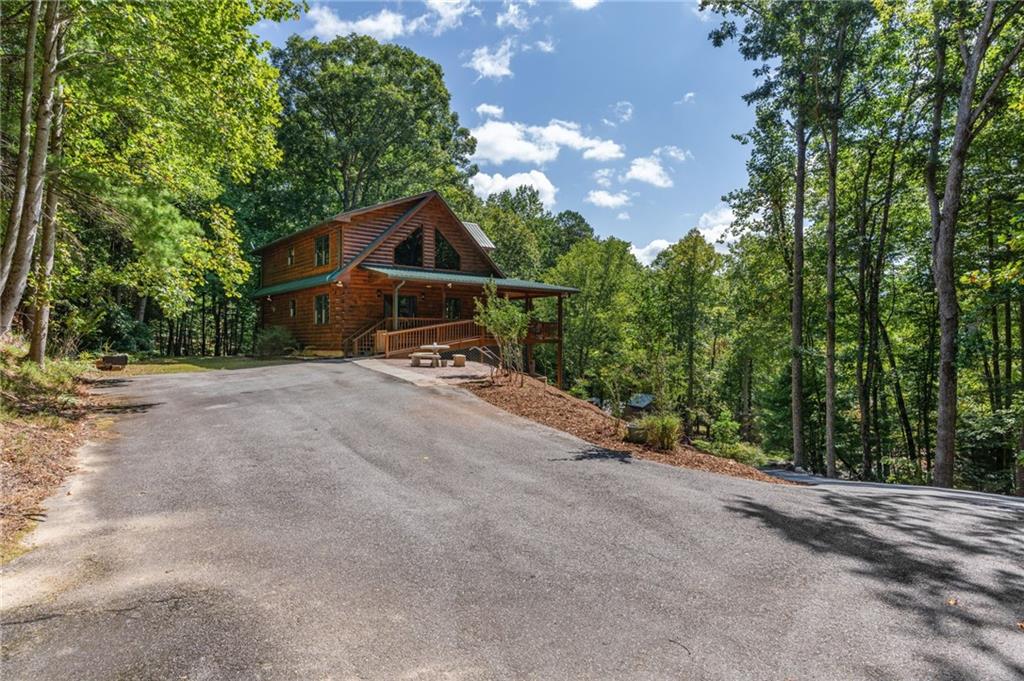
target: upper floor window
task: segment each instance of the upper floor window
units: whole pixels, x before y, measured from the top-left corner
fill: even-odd
[[[457,251],[446,238],[442,235],[440,231],[435,229],[435,266],[440,269],[455,270],[460,270],[460,257]]]
[[[423,234],[422,229],[417,229],[403,241],[395,247],[394,254],[394,261],[396,265],[402,265],[418,267],[422,267],[423,263]]]
[[[289,247],[287,253],[287,265],[290,266],[294,265],[294,247]]]
[[[320,325],[329,323],[329,297],[326,293],[321,295],[317,295],[315,299],[315,324]]]
[[[329,260],[329,235],[317,237],[315,244],[315,265],[318,266],[326,265]]]
[[[296,317],[297,309],[296,299],[291,299],[289,305],[289,316],[293,318]]]

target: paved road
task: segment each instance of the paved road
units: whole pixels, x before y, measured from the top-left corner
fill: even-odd
[[[51,505],[50,519],[34,535],[38,547],[9,566],[3,574],[3,679],[725,679],[1024,679],[1024,589],[1024,507],[996,499],[902,490],[774,486],[608,456],[579,441],[505,414],[454,388],[420,387],[347,363],[318,363],[135,379],[108,388],[136,405],[118,417],[114,436],[86,453],[82,471]]]

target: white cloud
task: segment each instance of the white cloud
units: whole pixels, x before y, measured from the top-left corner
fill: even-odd
[[[631,218],[630,214],[626,211],[622,211],[616,216],[618,220],[623,221],[629,221]]]
[[[475,108],[476,113],[482,117],[499,119],[503,117],[504,113],[504,110],[502,106],[486,103],[482,103]]]
[[[594,8],[599,4],[600,0],[571,0],[571,5],[577,9],[586,11]]]
[[[647,183],[659,188],[668,188],[673,186],[673,182],[657,156],[634,158],[629,169],[623,177],[623,181],[637,181]]]
[[[511,40],[506,39],[492,52],[488,46],[483,46],[474,50],[469,61],[464,66],[471,68],[479,74],[479,78],[490,78],[499,79],[513,75],[510,66],[511,59],[513,52],[513,44]]]
[[[714,245],[716,250],[720,252],[728,252],[728,246],[733,240],[727,233],[735,219],[735,215],[732,209],[725,203],[721,203],[714,208],[705,212],[698,218],[696,228],[706,240]],[[652,263],[659,253],[670,246],[672,242],[662,239],[655,239],[645,246],[639,247],[632,244],[630,250],[643,264],[648,265]]]
[[[699,5],[695,3],[696,4],[691,5],[690,10],[691,12],[700,22],[705,23],[710,20],[711,16],[711,12],[700,9]]]
[[[614,194],[604,190],[590,190],[584,200],[584,201],[599,207],[608,208],[619,208],[630,204],[630,196],[626,191],[614,193]]]
[[[414,32],[420,28],[419,20],[407,20],[404,15],[385,8],[374,14],[368,15],[356,20],[344,20],[338,17],[331,8],[315,4],[306,15],[314,22],[310,33],[324,40],[332,39],[337,36],[355,33],[366,35],[382,41],[389,41],[406,34]]]
[[[498,28],[511,28],[520,31],[524,31],[530,27],[531,20],[516,2],[508,2],[504,11],[497,16],[496,24]]]
[[[596,183],[601,187],[609,188],[612,184],[612,180],[614,172],[611,168],[604,168],[598,170],[593,173],[593,177]]]
[[[584,136],[576,123],[552,119],[546,126],[530,126],[520,123],[489,120],[471,131],[478,144],[473,159],[500,165],[507,161],[542,164],[555,160],[561,148],[566,147],[582,152],[583,158],[602,161],[620,158],[624,155],[623,148],[614,141]]]
[[[681,162],[688,160],[693,160],[693,154],[687,149],[683,149],[673,145],[667,145],[655,149],[653,154],[660,156],[666,156],[674,160]]]
[[[728,231],[735,219],[735,215],[732,209],[725,203],[721,203],[713,209],[702,214],[697,223],[697,228],[707,241],[716,244],[716,250],[727,250],[724,245],[716,243],[721,240],[726,244],[732,241],[726,238]]]
[[[631,253],[644,265],[650,265],[655,259],[659,253],[667,248],[671,245],[669,241],[662,239],[656,239],[644,246],[640,247],[631,244],[630,249]]]
[[[631,102],[627,101],[620,101],[609,107],[611,111],[611,118],[602,118],[602,122],[606,125],[612,127],[616,127],[620,123],[624,123],[630,121],[633,115],[634,108]]]
[[[634,112],[634,107],[632,103],[628,101],[618,101],[613,107],[613,111],[618,121],[623,123],[631,120]]]
[[[475,16],[480,14],[479,10],[472,5],[470,0],[424,0],[426,6],[437,16],[433,34],[438,35],[450,29],[460,26],[464,15]]]
[[[691,103],[695,101],[696,93],[691,91],[686,93],[679,99],[673,103],[679,105],[684,104]]]
[[[555,46],[554,42],[550,37],[546,40],[539,40],[534,43],[534,47],[541,52],[546,53],[551,53],[555,52]]]
[[[541,201],[549,209],[555,202],[555,196],[558,190],[551,182],[544,173],[538,170],[531,170],[524,173],[516,173],[506,177],[498,173],[491,175],[480,172],[469,179],[474,191],[480,198],[486,199],[489,195],[503,191],[507,189],[514,190],[520,186],[529,186],[534,188],[538,191]]]
[[[382,41],[390,41],[396,38],[429,29],[436,35],[459,26],[464,16],[475,16],[480,14],[480,10],[473,6],[470,0],[424,0],[428,13],[411,19],[401,13],[385,8],[374,14],[369,14],[355,20],[341,19],[332,8],[317,3],[306,13],[313,23],[309,33],[323,39],[328,40],[341,35],[356,33],[370,36]]]

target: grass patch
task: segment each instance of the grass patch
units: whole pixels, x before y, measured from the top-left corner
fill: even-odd
[[[216,370],[233,370],[275,365],[295,361],[287,358],[263,359],[240,356],[228,356],[226,357],[166,357],[148,358],[131,361],[125,369],[119,372],[101,372],[105,376],[127,375],[131,376],[140,375],[197,372]]]
[[[0,565],[24,552],[20,540],[34,523],[45,518],[42,503],[75,467],[74,453],[87,436],[91,425],[89,417],[97,406],[85,389],[81,376],[89,369],[89,362],[74,360],[49,360],[43,368],[24,360],[25,346],[16,342],[0,345],[0,439],[3,445],[0,455]]]

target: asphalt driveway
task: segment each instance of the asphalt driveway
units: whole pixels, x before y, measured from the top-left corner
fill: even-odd
[[[918,490],[768,485],[618,457],[501,411],[458,389],[416,386],[349,363],[320,363],[120,380],[107,388],[133,405],[119,414],[111,436],[85,451],[81,471],[49,506],[50,515],[33,536],[37,548],[3,569],[3,679],[18,679],[765,679],[1024,679],[1024,509],[1018,502]]]

